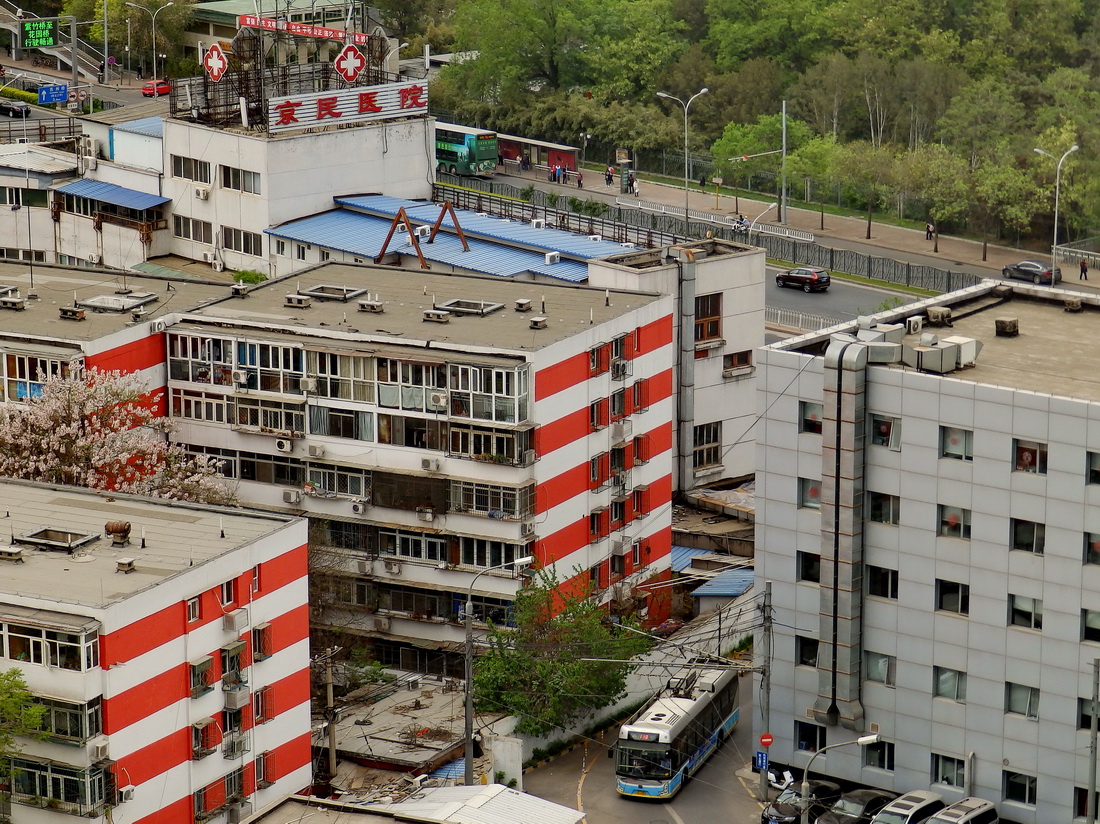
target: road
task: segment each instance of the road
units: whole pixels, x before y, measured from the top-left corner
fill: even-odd
[[[766,305],[832,318],[841,321],[923,299],[918,296],[890,289],[848,282],[834,276],[827,292],[806,293],[793,287],[778,287],[773,276],[782,269],[768,265],[767,270],[765,300]]]

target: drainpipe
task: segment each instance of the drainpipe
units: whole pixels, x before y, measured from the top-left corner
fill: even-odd
[[[678,273],[678,293],[680,320],[680,346],[678,370],[679,386],[677,406],[679,490],[682,494],[694,486],[693,456],[694,422],[695,307],[696,287],[695,255],[691,249],[675,248],[671,252],[676,258]]]

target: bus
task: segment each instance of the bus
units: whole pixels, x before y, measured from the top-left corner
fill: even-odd
[[[739,673],[731,668],[708,668],[701,660],[695,667],[686,667],[671,677],[663,690],[630,721],[621,727],[617,741],[610,754],[616,759],[616,790],[624,796],[652,799],[668,799],[675,795],[731,733],[739,719]]]
[[[477,175],[484,176],[491,176],[498,164],[498,141],[496,132],[483,130],[455,124],[435,122],[435,154],[438,172],[467,176]]]

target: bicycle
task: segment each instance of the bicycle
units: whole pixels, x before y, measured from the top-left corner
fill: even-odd
[[[57,62],[55,58],[43,56],[35,56],[32,60],[32,66],[36,68],[40,67],[53,69],[57,69]]]

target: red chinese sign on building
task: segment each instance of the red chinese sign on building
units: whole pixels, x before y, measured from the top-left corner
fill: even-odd
[[[353,44],[347,44],[333,62],[335,69],[346,82],[353,82],[360,73],[366,66],[366,60],[360,51]]]
[[[278,31],[296,35],[323,39],[343,41],[357,45],[366,45],[370,39],[370,35],[319,26],[260,17],[253,15],[238,15],[238,28],[255,28],[267,31]]]
[[[211,79],[215,82],[219,81],[224,75],[228,67],[228,62],[222,49],[219,44],[213,43],[207,51],[203,59],[203,65]]]
[[[268,102],[268,131],[272,133],[335,124],[345,125],[388,118],[427,113],[427,86],[421,82],[411,81],[328,91],[292,96],[271,97]]]

